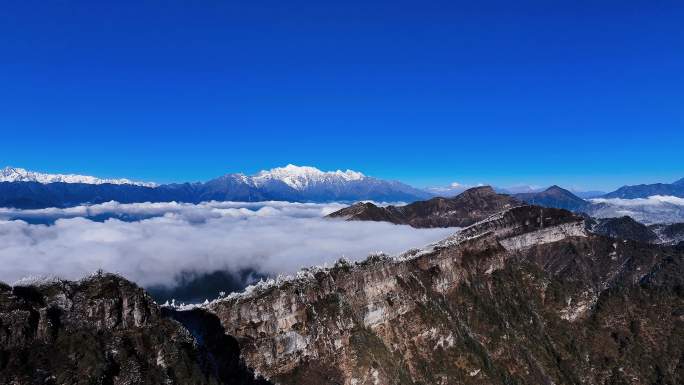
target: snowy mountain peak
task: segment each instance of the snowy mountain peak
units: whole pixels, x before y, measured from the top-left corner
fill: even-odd
[[[364,174],[355,171],[349,170],[344,171],[340,170],[325,172],[314,167],[306,166],[298,166],[290,164],[284,167],[274,168],[270,170],[264,170],[255,175],[252,179],[256,185],[262,185],[267,182],[273,180],[278,180],[283,182],[294,189],[301,190],[312,185],[323,183],[329,183],[355,181],[362,180],[366,178]]]
[[[44,184],[53,183],[72,183],[95,184],[99,184],[136,185],[148,187],[153,187],[157,184],[146,182],[136,182],[126,179],[101,179],[97,177],[73,174],[49,174],[30,171],[22,168],[6,167],[0,170],[0,182],[36,182]]]

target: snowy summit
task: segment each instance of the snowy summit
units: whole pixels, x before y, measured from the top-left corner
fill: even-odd
[[[156,183],[144,182],[135,182],[128,179],[101,179],[97,177],[73,174],[50,174],[31,171],[22,168],[6,167],[0,170],[0,182],[36,182],[44,184],[53,183],[71,183],[94,184],[139,185],[137,186],[155,187]]]
[[[351,170],[341,171],[341,170],[326,172],[320,170],[314,167],[304,166],[298,166],[291,164],[286,165],[288,166],[275,168],[268,170],[264,170],[250,178],[256,186],[260,186],[272,180],[278,180],[283,182],[292,188],[300,191],[313,185],[320,184],[342,183],[352,181],[359,181],[366,178],[364,174]]]

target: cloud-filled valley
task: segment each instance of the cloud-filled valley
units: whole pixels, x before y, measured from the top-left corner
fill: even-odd
[[[591,215],[601,218],[629,216],[636,220],[646,224],[657,223],[674,223],[684,221],[684,198],[669,196],[654,195],[647,198],[626,199],[618,198],[598,198],[589,200],[594,204],[591,211]]]
[[[392,254],[435,241],[453,233],[455,229],[421,229],[376,222],[348,222],[323,218],[327,214],[343,206],[339,204],[316,204],[275,202],[255,203],[211,202],[200,204],[158,203],[125,204],[111,203],[62,209],[22,210],[0,209],[0,280],[11,283],[24,277],[53,275],[61,278],[76,279],[100,269],[118,273],[144,286],[164,285],[173,286],[184,271],[202,274],[218,271],[239,272],[249,269],[265,276],[294,272],[305,266],[331,263],[343,256],[351,260],[363,259],[371,252],[382,251]]]

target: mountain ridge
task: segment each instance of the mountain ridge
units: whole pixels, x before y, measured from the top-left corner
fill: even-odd
[[[343,218],[347,220],[360,220],[385,221],[397,224],[407,224],[418,228],[441,227],[461,227],[470,225],[492,214],[523,203],[505,194],[497,194],[490,185],[471,188],[452,198],[435,197],[428,200],[415,202],[402,206],[395,206],[379,207],[372,203],[366,202],[361,202],[328,215],[329,218]]]
[[[150,187],[154,187],[158,184],[151,182],[142,182],[129,180],[124,178],[104,179],[92,176],[75,174],[56,174],[42,173],[14,167],[8,166],[0,170],[0,182],[35,182],[44,184],[53,183],[70,183],[91,184],[95,185],[104,184],[127,185],[132,185]]]
[[[278,383],[303,385],[324,383],[357,384],[474,383],[497,384],[524,383],[652,383],[658,377],[665,383],[677,383],[684,373],[677,370],[684,335],[677,328],[684,320],[680,309],[684,304],[677,293],[683,271],[682,250],[604,237],[586,232],[583,218],[565,210],[520,205],[491,216],[442,241],[422,249],[411,250],[395,258],[379,255],[353,265],[342,261],[327,270],[314,269],[285,281],[275,282],[210,303],[204,307],[218,317],[228,333],[240,340],[248,365]],[[625,308],[641,323],[631,328],[624,316]]]
[[[431,194],[400,182],[377,179],[352,170],[325,172],[312,167],[298,167],[290,164],[284,167],[265,170],[251,176],[240,174],[228,174],[203,182],[166,184],[158,185],[125,183],[123,179],[114,184],[94,177],[79,176],[66,180],[60,175],[38,174],[27,172],[30,177],[16,176],[0,183],[0,207],[29,208],[66,207],[75,205],[101,203],[113,200],[121,203],[164,202],[174,201],[192,203],[214,200],[229,201],[256,201],[279,200],[306,202],[356,201],[361,200],[388,201],[412,201],[428,198]]]
[[[602,196],[602,198],[621,198],[625,199],[646,198],[656,195],[673,196],[682,198],[684,195],[684,177],[672,183],[659,183],[649,184],[627,185],[623,186],[616,190]]]

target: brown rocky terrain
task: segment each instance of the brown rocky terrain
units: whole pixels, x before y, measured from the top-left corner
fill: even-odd
[[[210,304],[206,309],[218,316],[227,333],[238,339],[248,366],[279,384],[643,384],[684,384],[684,250],[588,234],[583,219],[563,210],[526,206],[500,213],[426,249],[410,251],[396,258],[376,256],[358,264],[340,263],[332,269],[311,271],[292,279],[254,289]]]
[[[493,214],[509,208],[522,205],[523,203],[507,195],[497,193],[489,186],[471,188],[452,198],[437,197],[424,201],[419,201],[403,206],[394,206],[380,207],[370,202],[361,202],[335,212],[328,216],[332,218],[343,218],[350,220],[384,221],[396,224],[406,224],[419,228],[446,227],[461,227],[468,226]]]

